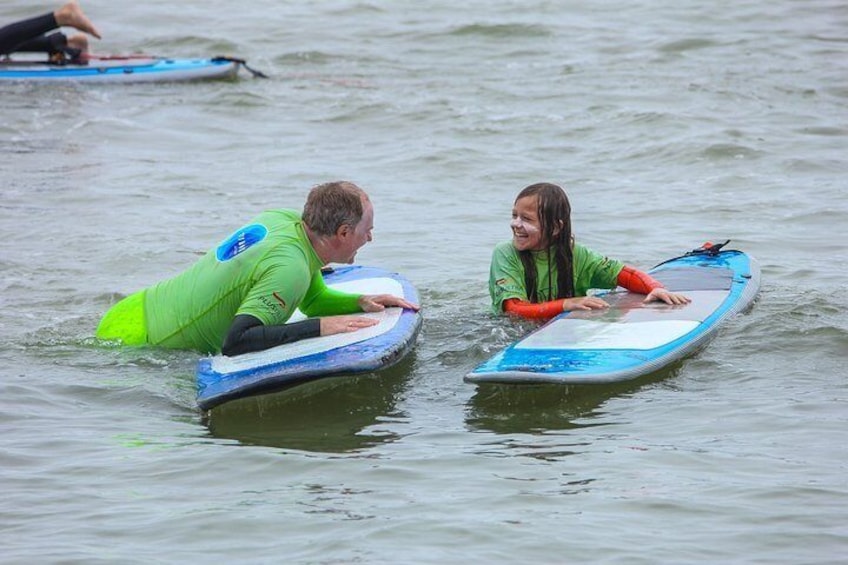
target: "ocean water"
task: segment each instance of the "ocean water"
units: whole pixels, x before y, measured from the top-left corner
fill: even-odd
[[[514,563],[840,563],[848,553],[848,227],[848,7],[840,1],[635,2],[269,2],[89,1],[83,6],[105,36],[94,48],[101,53],[145,52],[173,56],[235,55],[271,76],[270,80],[148,85],[0,84],[0,526],[0,561],[10,563],[180,563],[193,561],[271,563]],[[256,213],[269,207],[300,207],[310,186],[332,179],[350,179],[369,191],[376,208],[374,241],[359,252],[358,262],[402,272],[422,294],[424,325],[415,350],[403,363],[376,375],[323,381],[201,414],[194,401],[195,353],[103,348],[92,337],[100,315],[120,297],[177,272]],[[490,315],[486,285],[491,248],[507,238],[513,196],[528,183],[561,182],[571,196],[575,236],[592,248],[643,269],[708,241],[730,240],[761,263],[764,284],[754,308],[730,321],[706,349],[658,374],[623,385],[595,387],[477,387],[461,381],[465,373],[533,327]],[[46,11],[51,5],[11,0],[0,6],[0,23]]]

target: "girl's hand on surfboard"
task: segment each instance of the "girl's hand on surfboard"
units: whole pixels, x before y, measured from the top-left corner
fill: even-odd
[[[653,290],[647,295],[643,302],[648,303],[654,301],[660,301],[670,305],[683,305],[691,302],[690,298],[682,294],[670,292],[664,288],[660,287]]]
[[[568,298],[563,300],[563,311],[584,310],[591,310],[608,308],[609,304],[600,298],[592,296],[588,296],[584,297]]]
[[[343,333],[349,333],[364,328],[373,326],[379,323],[377,319],[360,316],[331,316],[320,318],[320,335],[325,336]]]
[[[393,295],[385,294],[380,295],[362,295],[359,299],[359,306],[365,312],[376,312],[381,311],[388,307],[394,306],[417,311],[419,310],[419,306],[404,299]]]

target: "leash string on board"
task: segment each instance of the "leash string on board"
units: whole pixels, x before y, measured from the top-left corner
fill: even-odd
[[[708,241],[704,243],[701,247],[694,249],[688,252],[685,256],[698,255],[702,255],[717,256],[720,252],[722,248],[729,244],[731,240],[729,239],[722,243],[714,244]]]
[[[217,56],[210,59],[214,62],[221,62],[225,61],[232,62],[238,64],[242,66],[248,71],[256,78],[269,78],[266,74],[261,71],[253,69],[247,64],[246,60],[238,58],[226,56]]]

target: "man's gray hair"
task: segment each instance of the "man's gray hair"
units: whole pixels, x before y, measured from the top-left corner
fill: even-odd
[[[363,214],[363,202],[368,199],[367,194],[354,183],[347,181],[334,181],[315,186],[310,191],[303,209],[302,220],[314,232],[323,236],[334,236],[340,226],[347,224],[354,228],[360,221]]]

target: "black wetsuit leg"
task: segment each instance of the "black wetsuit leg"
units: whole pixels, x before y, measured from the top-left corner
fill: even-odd
[[[48,35],[43,35],[19,45],[14,52],[37,52],[56,53],[65,52],[68,44],[67,37],[62,32],[58,32]]]
[[[311,337],[318,337],[320,333],[320,319],[315,318],[283,325],[267,326],[254,316],[242,314],[235,317],[222,346],[222,354],[229,356],[233,356],[255,351],[259,351],[283,344]]]
[[[54,14],[52,12],[47,14],[7,25],[0,29],[0,54],[9,54],[16,51],[22,50],[21,47],[33,40],[39,40],[39,37],[59,27],[56,21]],[[45,49],[36,49],[40,52]],[[36,50],[35,49],[26,49],[30,51]]]

